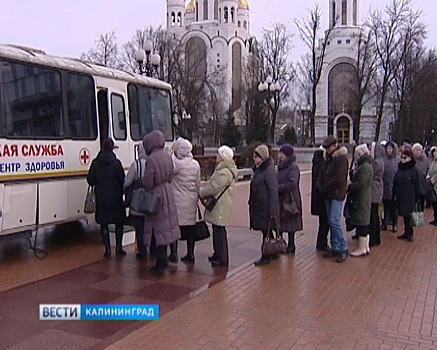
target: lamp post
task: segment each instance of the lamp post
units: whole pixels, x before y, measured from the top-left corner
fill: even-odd
[[[156,53],[152,54],[153,44],[151,40],[146,40],[144,44],[144,49],[141,48],[136,51],[135,55],[135,59],[139,66],[139,71],[141,75],[144,73],[149,77],[152,77],[153,73],[153,70],[157,71],[159,64],[160,66],[161,59],[160,55]]]
[[[270,111],[272,110],[275,117],[277,109],[275,96],[281,89],[281,85],[277,82],[273,82],[272,76],[268,76],[264,82],[260,82],[258,86],[258,90],[265,95],[266,100],[268,108],[268,128],[267,143],[270,144],[275,140],[271,140],[271,130],[272,126],[270,120]],[[271,102],[272,96],[274,99],[274,108],[271,107]]]

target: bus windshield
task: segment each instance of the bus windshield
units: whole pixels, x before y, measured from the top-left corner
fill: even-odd
[[[135,84],[128,84],[128,99],[130,114],[130,122],[131,136],[133,140],[138,141],[142,139],[144,135],[153,130],[161,130],[163,133],[166,141],[172,141],[173,137],[171,105],[170,95],[169,91],[147,87]]]

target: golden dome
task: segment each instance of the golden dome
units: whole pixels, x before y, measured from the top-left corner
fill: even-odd
[[[238,7],[241,8],[249,9],[249,7],[248,0],[238,0]]]
[[[187,4],[186,3],[186,8],[184,9],[188,12],[195,12],[196,0],[189,0]]]

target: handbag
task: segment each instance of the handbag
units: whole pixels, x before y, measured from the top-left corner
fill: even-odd
[[[134,190],[138,189],[142,187],[142,173],[141,162],[140,160],[136,160],[136,165],[137,173],[140,177],[136,180],[129,186],[125,189],[125,207],[130,207],[131,205]]]
[[[287,245],[283,237],[279,233],[278,227],[278,222],[276,218],[269,218],[268,231],[268,235],[264,238],[262,246],[262,253],[263,257],[270,257],[286,253]],[[271,230],[271,224],[272,220],[275,220],[277,233],[276,238]]]
[[[158,212],[161,205],[161,198],[159,194],[151,190],[148,190],[142,187],[141,188],[134,190],[133,193],[130,208],[139,213],[147,215],[156,215]]]
[[[200,199],[201,202],[208,211],[212,211],[217,202],[226,191],[232,183],[232,179],[231,181],[220,194],[216,199],[214,196],[208,196]]]
[[[210,232],[208,227],[205,221],[202,217],[201,212],[199,206],[197,206],[199,221],[196,222],[196,235],[194,239],[194,241],[199,241],[204,240],[210,237]]]
[[[286,198],[287,194],[284,195],[283,198],[281,209],[281,218],[284,219],[291,219],[295,216],[299,214],[300,214],[300,212],[295,201],[294,200],[292,195],[291,192],[288,192],[288,196],[289,195],[291,200],[290,203],[286,203]]]
[[[432,184],[430,179],[428,179],[427,182],[427,187],[426,200],[428,203],[432,203],[437,201],[437,197],[436,193],[434,189],[434,185]]]
[[[84,213],[88,214],[95,213],[96,211],[96,205],[95,196],[94,187],[93,187],[89,185],[85,200],[84,207]]]
[[[421,209],[420,211],[420,207],[418,203],[416,203],[413,211],[410,215],[410,225],[413,226],[421,226],[425,225],[425,220],[424,213]]]

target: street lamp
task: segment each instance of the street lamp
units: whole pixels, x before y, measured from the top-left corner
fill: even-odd
[[[161,59],[160,55],[156,53],[152,54],[153,44],[151,40],[146,40],[144,44],[144,49],[138,49],[135,54],[135,59],[139,66],[140,75],[141,74],[145,73],[147,77],[152,77],[153,69],[157,71],[159,64],[160,66]]]
[[[281,89],[281,85],[277,82],[273,82],[273,80],[271,76],[267,76],[267,77],[264,82],[260,82],[258,86],[258,91],[266,95],[266,100],[268,107],[268,122],[269,120],[268,127],[268,144],[275,140],[270,140],[271,136],[270,110],[272,109],[271,106],[270,102],[272,97],[276,97],[275,96],[277,92],[278,94]],[[276,109],[275,112],[276,114]]]

